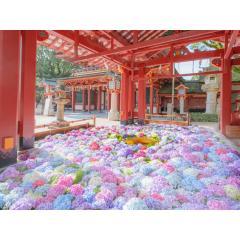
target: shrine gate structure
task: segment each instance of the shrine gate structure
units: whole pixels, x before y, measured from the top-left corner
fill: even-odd
[[[112,30],[51,30],[27,31],[16,30],[12,31],[0,31],[0,168],[15,163],[17,158],[17,151],[34,147],[34,129],[36,69],[36,53],[37,45],[43,45],[56,51],[58,57],[83,66],[94,66],[100,69],[107,69],[120,75],[120,89],[113,89],[120,93],[120,113],[119,117],[122,124],[131,124],[134,119],[143,125],[145,119],[146,105],[146,85],[150,86],[150,113],[153,113],[153,95],[159,79],[168,78],[173,80],[178,77],[185,76],[199,75],[199,73],[193,73],[180,74],[175,72],[174,63],[205,59],[210,59],[218,66],[220,70],[200,73],[202,75],[217,74],[221,76],[220,93],[220,129],[221,133],[228,136],[230,127],[240,128],[239,113],[232,110],[232,67],[240,64],[240,46],[239,31],[209,30],[140,30],[124,30],[120,31]],[[187,45],[201,41],[214,40],[224,43],[222,49],[203,51],[190,51]],[[97,88],[102,87],[100,82],[96,84]]]

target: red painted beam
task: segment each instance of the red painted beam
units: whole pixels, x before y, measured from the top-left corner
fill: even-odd
[[[86,49],[91,52],[98,53],[106,50],[107,49],[97,43],[86,37],[81,35],[79,35],[78,41],[80,46]],[[64,38],[64,40],[70,42],[68,41],[74,42],[75,38],[74,33],[73,31],[63,30],[54,30],[53,32],[59,36],[60,38]],[[110,57],[104,57],[118,64],[123,65],[127,68],[127,64],[124,60],[117,57],[117,56],[114,56]],[[77,63],[81,62],[82,61],[78,59],[80,58],[75,58],[74,62]]]
[[[101,30],[102,34],[103,33],[111,39],[112,38],[122,46],[126,46],[129,45],[129,42],[124,38],[116,31],[115,30],[111,31]]]
[[[163,79],[175,77],[194,76],[201,76],[210,75],[221,74],[224,72],[222,71],[209,71],[207,72],[190,73],[181,74],[167,75],[153,75],[152,78],[155,79]]]
[[[208,36],[215,33],[221,31],[211,30],[205,30],[207,31],[199,30],[194,30],[192,31],[188,31],[168,36],[155,39],[142,42],[139,42],[135,44],[131,44],[131,45],[111,50],[103,51],[93,54],[91,54],[87,56],[77,58],[77,62],[85,60],[88,60],[93,58],[107,56],[127,51],[130,51],[146,47],[150,47],[156,45],[163,45],[168,46],[181,42],[185,40],[190,40],[190,42],[192,38],[202,37],[207,35]]]
[[[223,36],[223,31],[220,31],[213,34],[206,35],[199,37],[195,37],[193,38],[180,41],[174,43],[174,47],[181,46],[190,45],[188,44],[199,42],[206,40],[216,40]],[[160,45],[149,47],[143,48],[136,50],[135,50],[132,52],[136,55],[141,54],[152,51],[165,49],[170,48],[171,45],[167,44],[168,45]]]
[[[238,59],[232,59],[231,61],[231,65],[240,65],[240,58],[236,58]]]
[[[186,55],[174,56],[173,58],[173,62],[181,62],[197,60],[211,58],[218,57],[222,57],[224,52],[223,48],[218,50],[210,51],[206,51],[190,53]],[[167,64],[171,62],[171,60],[169,56],[165,57],[163,57],[147,61],[139,62],[135,63],[135,66],[138,67],[147,66],[151,66],[163,64]]]
[[[232,49],[236,41],[239,31],[240,30],[234,30],[231,36],[229,43],[227,47],[224,48],[226,48],[226,52],[225,53],[224,58],[227,59],[229,58],[231,53],[232,53]]]

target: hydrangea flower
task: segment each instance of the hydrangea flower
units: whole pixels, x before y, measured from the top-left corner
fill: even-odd
[[[132,198],[123,206],[123,210],[148,210],[148,206],[146,204],[142,199],[136,198]]]
[[[74,184],[76,185],[72,185],[70,188],[70,191],[73,196],[79,196],[83,194],[84,190],[84,188],[79,184]]]
[[[4,196],[4,194],[0,193],[0,209],[2,209],[5,203]]]
[[[53,209],[58,210],[69,210],[71,209],[71,205],[73,198],[74,197],[70,194],[65,194],[67,195],[60,195],[54,200],[53,205]]]
[[[21,198],[18,200],[12,205],[11,205],[10,209],[13,210],[30,210],[35,208],[35,200],[33,199],[31,199],[27,197],[22,197],[24,198]]]
[[[74,130],[65,134],[57,134],[35,142],[36,148],[21,154],[17,164],[7,168],[0,174],[0,203],[3,209],[28,209],[32,208],[41,209],[54,209],[55,207],[63,209],[191,209],[239,209],[240,190],[240,153],[228,146],[210,130],[202,127],[193,126],[183,127],[171,125],[158,125],[152,124],[144,126],[122,126],[102,127]],[[159,141],[151,147],[140,144],[127,145],[125,142],[126,138],[139,136],[155,137]]]

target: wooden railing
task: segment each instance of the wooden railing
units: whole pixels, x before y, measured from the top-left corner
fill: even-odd
[[[84,128],[97,125],[96,124],[96,117],[95,115],[91,118],[82,119],[70,121],[67,122],[71,124],[70,125],[65,127],[61,127],[57,128],[58,127],[52,128],[50,128],[51,124],[52,123],[47,124],[43,124],[41,125],[35,126],[35,139],[40,139],[48,135],[52,135],[60,133],[65,133],[72,130],[82,128]],[[92,120],[92,124],[91,122]]]
[[[186,126],[190,125],[190,117],[189,113],[184,114],[180,114],[174,113],[176,114],[145,114],[145,123],[150,123],[167,124],[173,124],[177,125]]]

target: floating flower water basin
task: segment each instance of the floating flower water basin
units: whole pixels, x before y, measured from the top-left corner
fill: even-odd
[[[147,209],[162,210],[173,209],[225,209],[240,210],[240,152],[227,145],[211,130],[195,126],[181,127],[173,125],[156,125],[152,124],[144,126],[125,126],[99,127],[76,130],[67,133],[48,136],[41,140],[35,142],[35,148],[21,153],[18,158],[20,162],[5,169],[0,175],[0,209],[22,209],[26,210],[31,209],[43,210],[52,209],[124,209],[128,210]]]
[[[125,144],[126,143],[129,145],[140,144],[153,146],[154,145],[159,142],[158,141],[157,139],[156,139],[144,136],[145,137],[135,137],[127,138],[129,139],[125,140]]]

